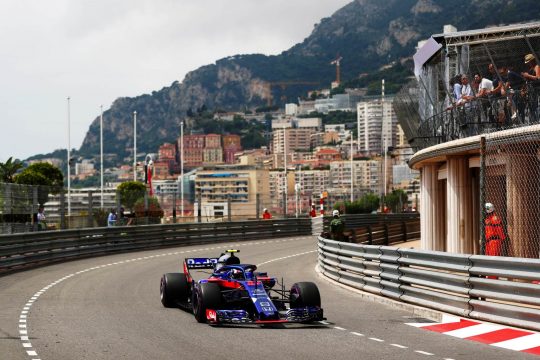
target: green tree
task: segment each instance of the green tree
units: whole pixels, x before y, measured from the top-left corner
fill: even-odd
[[[334,205],[334,209],[341,210],[342,212],[344,208],[346,214],[367,214],[371,213],[378,208],[379,204],[379,196],[372,193],[368,193],[361,198],[355,201],[351,202],[338,202]]]
[[[37,163],[29,166],[20,173],[14,177],[14,182],[18,184],[34,185],[38,186],[38,201],[40,205],[47,203],[49,192],[56,193],[63,185],[63,174],[57,167],[47,163]]]
[[[398,189],[399,190],[394,190],[389,194],[385,197],[385,205],[389,207],[392,211],[393,212],[399,212],[401,211],[404,204],[406,205],[408,200],[408,197],[405,191]]]
[[[134,181],[127,181],[129,182],[124,182],[117,187],[117,192],[121,200],[121,204],[130,210],[130,212],[133,212],[134,206],[138,199],[144,198],[146,191],[146,186],[142,182]]]
[[[12,157],[11,157],[4,163],[0,162],[0,181],[7,183],[13,183],[14,181],[14,177],[18,170],[20,170],[23,166],[22,162],[16,159],[14,162]]]

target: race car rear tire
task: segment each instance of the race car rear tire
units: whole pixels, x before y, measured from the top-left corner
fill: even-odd
[[[193,311],[195,318],[198,322],[203,323],[207,321],[206,314],[206,309],[220,309],[222,302],[221,291],[219,285],[212,283],[202,283],[197,286],[193,292],[192,303],[193,307]]]
[[[299,282],[292,285],[290,293],[290,308],[313,307],[321,307],[321,301],[320,294],[316,284],[312,282]]]
[[[177,307],[179,302],[187,302],[189,294],[189,287],[187,279],[185,274],[181,273],[167,273],[162,276],[160,286],[160,296],[163,306],[170,308],[171,307]]]

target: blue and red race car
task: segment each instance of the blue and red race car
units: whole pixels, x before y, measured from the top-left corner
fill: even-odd
[[[166,307],[179,307],[192,312],[197,321],[202,323],[206,322],[212,325],[225,324],[242,324],[253,323],[258,324],[281,323],[308,323],[324,320],[319,290],[313,282],[300,282],[293,284],[290,290],[286,290],[283,284],[276,289],[277,279],[269,276],[264,272],[257,272],[257,265],[247,264],[241,264],[239,258],[234,255],[239,250],[228,250],[218,258],[186,258],[183,263],[184,273],[167,273],[162,276],[160,286],[161,303]],[[194,280],[190,270],[196,270],[213,269],[212,274],[206,279]]]

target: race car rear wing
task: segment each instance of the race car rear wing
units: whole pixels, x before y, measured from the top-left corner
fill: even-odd
[[[218,258],[185,258],[184,263],[185,267],[188,269],[214,269],[214,268],[218,261]]]

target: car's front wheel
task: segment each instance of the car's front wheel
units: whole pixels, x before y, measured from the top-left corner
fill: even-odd
[[[206,314],[206,309],[211,309],[216,310],[220,308],[222,303],[221,291],[218,285],[213,283],[201,283],[196,286],[193,292],[192,299],[193,311],[195,318],[198,322],[203,323],[207,321]]]
[[[320,294],[316,284],[312,282],[299,282],[292,285],[290,292],[290,308],[313,307],[321,307],[321,301]]]
[[[187,302],[189,295],[189,287],[187,279],[185,274],[181,273],[167,273],[162,276],[160,284],[160,296],[163,306],[168,307],[177,307],[179,302]]]

